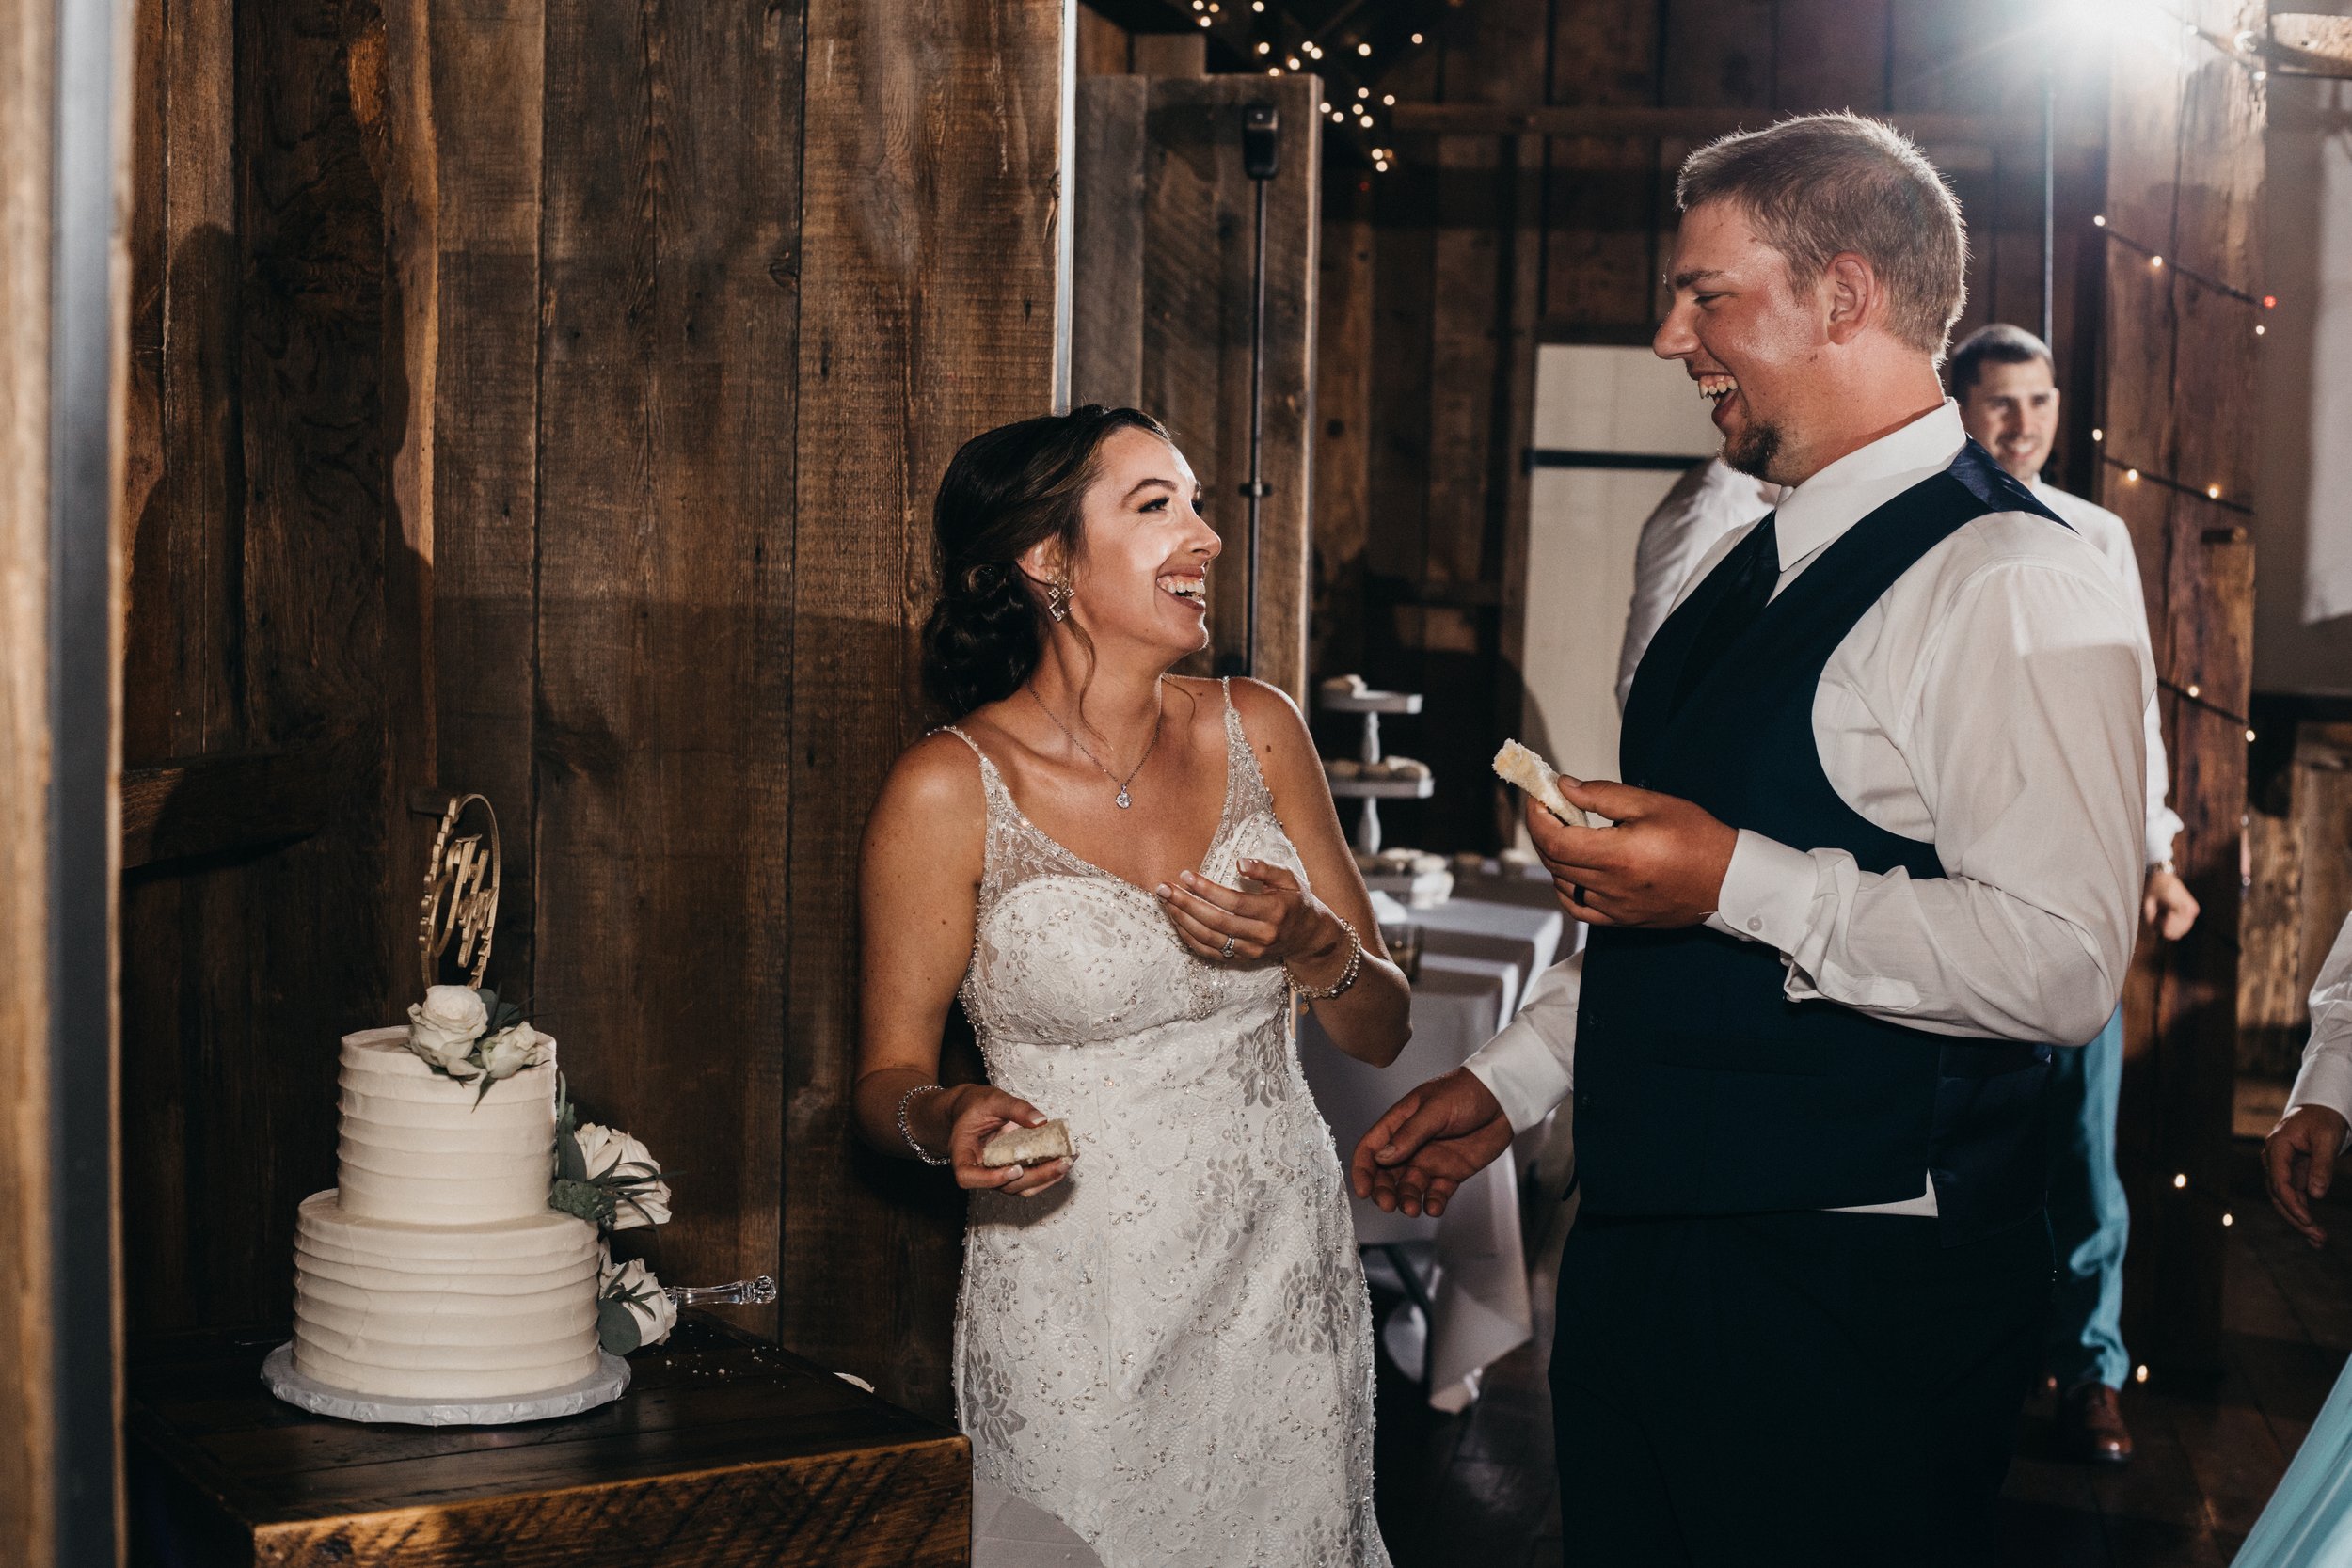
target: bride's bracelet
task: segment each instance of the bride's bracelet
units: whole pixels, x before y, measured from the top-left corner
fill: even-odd
[[[916,1085],[902,1096],[898,1107],[897,1124],[902,1138],[915,1156],[926,1164],[943,1166],[952,1164],[952,1158],[934,1155],[922,1147],[912,1132],[908,1114],[911,1103],[919,1094],[946,1092],[944,1085],[931,1084]]]
[[[1337,920],[1349,940],[1350,951],[1346,964],[1336,981],[1327,988],[1316,988],[1301,984],[1295,976],[1289,974],[1286,962],[1285,973],[1295,994],[1312,1001],[1329,1000],[1337,998],[1351,989],[1359,977],[1364,955],[1362,943],[1351,924],[1337,914],[1332,917]]]

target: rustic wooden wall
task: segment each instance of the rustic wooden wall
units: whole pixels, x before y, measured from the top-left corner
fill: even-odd
[[[2127,1061],[2119,1164],[2133,1198],[2135,1228],[2127,1268],[2127,1331],[2142,1354],[2181,1364],[2217,1364],[2232,1097],[2236,1062],[2242,823],[2247,812],[2253,554],[2248,528],[2254,487],[2257,326],[2262,309],[2263,89],[2247,70],[2175,24],[2154,25],[2115,40],[2102,265],[2105,271],[2097,498],[2131,523],[2150,610],[2176,806],[2187,825],[2177,848],[2179,867],[2204,909],[2196,929],[2178,945],[2143,941],[2127,995]],[[2198,0],[2191,16],[2224,38],[2264,23],[2254,0]]]
[[[501,814],[507,873],[492,978],[554,1035],[582,1106],[642,1135],[674,1172],[676,1218],[650,1241],[665,1278],[707,1282],[771,1271],[785,1297],[755,1323],[932,1412],[943,1409],[959,1210],[949,1190],[850,1148],[855,841],[884,768],[924,724],[912,655],[928,588],[929,496],[955,446],[987,425],[1046,411],[1053,396],[1064,11],[1057,0],[823,0],[743,11],[613,8],[571,0],[246,0],[208,9],[147,0],[139,13],[130,715],[143,859],[126,895],[131,1262],[140,1331],[278,1318],[288,1310],[294,1206],[332,1180],[334,1038],[414,999],[413,896],[432,785],[484,791]]]
[[[2038,9],[2013,0],[1489,0],[1445,12],[1418,49],[1383,34],[1374,87],[1400,100],[1365,138],[1400,153],[1389,173],[1335,168],[1327,191],[1318,395],[1328,450],[1317,462],[1315,675],[1359,668],[1374,682],[1446,694],[1393,737],[1398,748],[1422,756],[1479,755],[1518,721],[1527,498],[1523,466],[1538,343],[1647,341],[1661,306],[1656,280],[1673,243],[1673,172],[1699,140],[1784,113],[1843,107],[1891,114],[1915,130],[1963,198],[1977,251],[1963,333],[1992,318],[2036,325],[2041,310],[2039,130],[2042,72],[2057,49]],[[2087,486],[2094,315],[2077,307],[2099,284],[2082,237],[2100,198],[2097,150],[2106,135],[2103,85],[2062,59],[2058,284],[2054,304],[2060,378],[2075,395],[2058,478]],[[1434,800],[1395,809],[1392,838],[1440,848],[1493,845],[1498,824],[1487,789],[1442,784]],[[1342,311],[1356,311],[1365,329],[1342,330]]]
[[[1311,77],[1104,75],[1080,82],[1077,106],[1073,401],[1139,404],[1164,420],[1202,483],[1205,516],[1223,537],[1226,550],[1212,573],[1212,646],[1197,673],[1237,668],[1246,641],[1248,526],[1241,486],[1248,473],[1255,190],[1241,163],[1241,119],[1245,104],[1270,102],[1279,114],[1279,172],[1267,183],[1265,337],[1262,473],[1270,489],[1261,508],[1259,638],[1255,673],[1303,701],[1307,682],[1309,538],[1313,472],[1311,427],[1321,157],[1319,84]]]

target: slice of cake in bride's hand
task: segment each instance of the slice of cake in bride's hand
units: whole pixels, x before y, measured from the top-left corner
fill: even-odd
[[[1493,770],[1507,783],[1524,790],[1564,824],[1586,829],[1594,825],[1585,813],[1566,800],[1561,793],[1557,783],[1561,777],[1541,755],[1514,739],[1506,740],[1492,760]]]
[[[1046,1121],[1036,1127],[1009,1126],[989,1139],[979,1151],[982,1167],[996,1168],[1016,1164],[1036,1164],[1065,1158],[1074,1158],[1074,1150],[1066,1123],[1058,1119]]]

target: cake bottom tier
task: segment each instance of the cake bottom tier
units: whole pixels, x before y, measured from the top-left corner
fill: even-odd
[[[297,1220],[294,1367],[303,1375],[353,1393],[470,1401],[537,1393],[574,1383],[598,1370],[596,1230],[585,1221],[551,1211],[526,1218],[467,1226],[409,1224],[349,1215],[332,1188],[304,1200]]]

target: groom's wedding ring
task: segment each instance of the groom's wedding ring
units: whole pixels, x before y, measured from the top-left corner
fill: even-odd
[[[1230,934],[1225,941],[1220,956],[1221,960],[1231,960],[1234,956],[1236,938]]]

